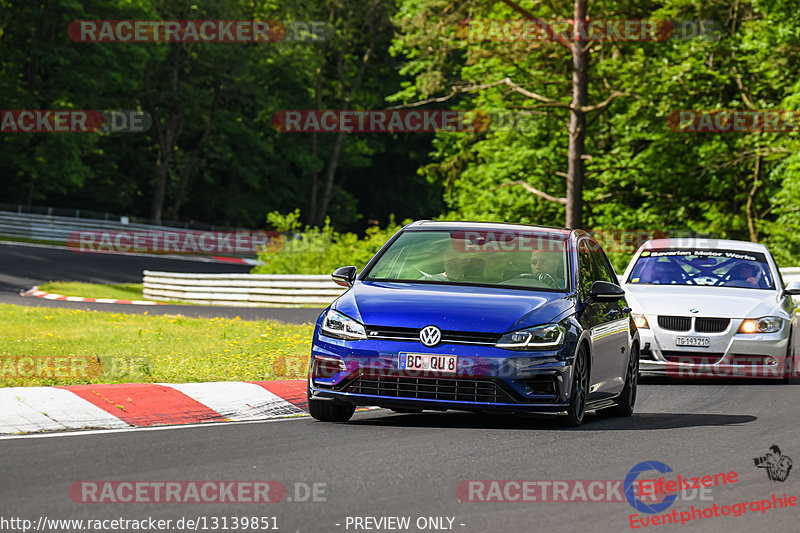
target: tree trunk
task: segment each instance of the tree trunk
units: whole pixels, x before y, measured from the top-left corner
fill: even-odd
[[[318,191],[319,171],[314,171],[312,175],[311,186],[310,191],[308,221],[310,225],[314,225],[317,217],[318,203]],[[322,109],[322,66],[318,65],[316,70],[315,89],[315,104],[318,111]],[[311,147],[310,152],[311,158],[315,160],[318,156],[318,137],[316,132],[312,132],[311,137]],[[327,43],[322,47],[321,56],[324,57],[327,51]]]
[[[161,224],[168,176],[174,147],[180,137],[183,125],[180,107],[177,98],[181,65],[181,49],[179,45],[173,44],[170,49],[169,59],[171,63],[170,81],[171,97],[166,107],[164,128],[162,126],[160,116],[153,97],[153,93],[150,83],[149,64],[145,62],[144,73],[144,88],[148,106],[156,132],[158,155],[154,182],[153,201],[152,199],[150,222],[156,225]]]
[[[572,45],[573,73],[572,86],[573,90],[569,124],[569,143],[567,183],[566,228],[579,228],[582,224],[582,209],[583,205],[582,196],[584,181],[584,168],[583,157],[585,150],[586,117],[583,108],[587,105],[588,68],[588,49],[584,49],[586,43],[574,39]],[[586,0],[575,0],[574,7],[574,25],[582,24],[586,17]]]
[[[343,47],[339,49],[337,66],[339,86],[341,91],[340,104],[339,110],[351,110],[352,95],[359,86],[368,63],[376,47],[378,30],[374,27],[375,21],[380,15],[377,10],[381,0],[374,0],[367,9],[367,27],[370,37],[368,46],[361,58],[359,67],[350,84],[346,83],[345,67],[346,53]],[[320,226],[324,223],[332,193],[332,188],[340,153],[345,141],[345,133],[340,130],[335,141],[325,170],[323,183],[324,187],[322,197],[318,203],[319,207],[315,217],[314,225]],[[312,185],[317,188],[316,176]]]
[[[757,156],[755,161],[754,176],[753,184],[748,194],[746,206],[746,214],[750,240],[751,242],[758,243],[759,238],[755,220],[755,216],[753,207],[754,197],[760,185],[760,164],[761,156]]]
[[[169,159],[166,160],[159,158],[156,165],[156,172],[153,197],[151,208],[151,212],[150,223],[156,225],[160,225],[162,220],[162,212],[165,195],[166,184],[168,173],[168,169]]]
[[[338,165],[339,156],[345,140],[345,132],[341,131],[338,134],[331,152],[328,163],[325,170],[323,183],[324,187],[323,195],[321,200],[317,220],[314,221],[314,225],[321,227],[324,223],[332,193],[332,188],[336,170]]]
[[[217,110],[221,95],[221,87],[218,81],[214,88],[214,95],[209,114],[209,118],[205,130],[192,149],[188,160],[183,170],[180,180],[179,187],[172,210],[171,217],[173,220],[177,221],[179,217],[179,213],[185,198],[189,180],[199,157],[200,152],[213,127]]]

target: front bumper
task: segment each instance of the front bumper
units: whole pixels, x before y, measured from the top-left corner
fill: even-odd
[[[489,346],[442,344],[430,349],[417,342],[371,340],[347,341],[320,336],[316,333],[309,372],[309,392],[312,399],[382,407],[435,410],[458,410],[478,412],[507,412],[561,414],[566,411],[570,392],[574,348],[567,343],[556,351],[518,352]],[[458,356],[457,370],[451,373],[403,370],[398,367],[399,353],[450,355]],[[337,363],[340,368],[331,370]],[[326,362],[317,366],[316,361]]]
[[[649,329],[639,329],[641,345],[640,356],[640,373],[646,374],[664,375],[679,378],[724,378],[735,377],[777,379],[783,377],[785,371],[793,371],[788,367],[787,356],[789,341],[789,324],[785,322],[781,330],[775,333],[749,334],[736,334],[743,319],[732,319],[726,331],[715,333],[690,331],[680,332],[666,330],[658,326],[657,317],[648,315]],[[676,337],[709,337],[709,347],[695,347],[677,346]]]

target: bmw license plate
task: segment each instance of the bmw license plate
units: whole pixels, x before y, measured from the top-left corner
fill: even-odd
[[[710,347],[710,339],[707,337],[676,337],[676,345],[679,346],[706,347]]]
[[[450,373],[455,373],[457,370],[457,356],[431,354],[399,353],[398,367],[402,370],[413,370],[432,371]]]

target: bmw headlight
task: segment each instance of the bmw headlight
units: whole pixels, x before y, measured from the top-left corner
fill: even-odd
[[[336,338],[354,340],[363,339],[367,339],[364,326],[355,320],[331,308],[326,314],[322,323],[322,330],[323,334]]]
[[[548,324],[524,329],[508,333],[503,336],[496,345],[496,347],[508,349],[519,350],[551,349],[559,347],[563,344],[565,333],[565,329],[561,326],[557,324]]]
[[[632,314],[631,316],[637,329],[649,329],[649,325],[645,315],[641,314]]]
[[[744,333],[748,334],[753,333],[773,333],[778,331],[782,328],[783,320],[778,317],[763,317],[756,319],[747,319],[743,321],[737,333]]]

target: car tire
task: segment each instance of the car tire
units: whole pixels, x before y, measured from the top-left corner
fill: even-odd
[[[584,344],[581,344],[575,357],[573,364],[573,373],[569,404],[567,410],[567,414],[561,418],[561,424],[566,427],[577,427],[581,425],[585,416],[586,406],[586,399],[588,394],[589,380],[588,354]]]
[[[634,344],[631,350],[631,356],[627,366],[625,384],[621,392],[616,405],[601,411],[604,414],[616,417],[628,417],[633,414],[638,386],[639,364],[639,352],[638,345]]]
[[[309,390],[307,403],[310,415],[317,420],[325,422],[347,422],[353,416],[355,409],[355,405],[344,404],[333,401],[323,400],[315,400],[310,397],[310,392]]]
[[[794,376],[794,364],[795,366],[794,356],[790,355],[789,356],[787,352],[787,356],[784,362],[783,373],[779,383],[785,384],[789,384]]]

